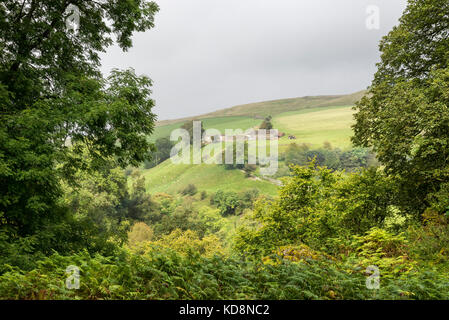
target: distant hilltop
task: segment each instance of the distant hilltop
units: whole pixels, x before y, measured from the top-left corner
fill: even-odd
[[[333,95],[311,96],[307,96],[296,98],[292,98],[268,101],[246,104],[223,109],[202,115],[170,120],[164,120],[156,122],[156,126],[163,126],[187,121],[218,117],[237,116],[248,116],[257,119],[262,119],[269,115],[274,115],[286,112],[319,107],[334,106],[349,106],[353,105],[363,97],[368,91],[365,90],[346,95]]]

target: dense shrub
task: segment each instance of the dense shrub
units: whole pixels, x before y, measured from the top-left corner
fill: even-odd
[[[309,145],[305,144],[299,145],[295,143],[289,145],[285,153],[281,155],[281,159],[284,160],[287,166],[292,165],[299,165],[303,166],[306,165],[313,160],[317,166],[324,166],[333,170],[344,170],[352,172],[358,169],[377,165],[374,155],[367,148],[356,148],[343,151],[337,148],[333,149],[331,145],[327,143],[321,148],[315,149],[311,149]]]
[[[14,267],[0,277],[0,299],[17,299],[370,299],[374,298],[391,299],[449,299],[449,280],[431,270],[409,274],[407,278],[395,280],[382,280],[380,289],[375,293],[365,287],[366,278],[362,271],[325,259],[308,259],[302,262],[296,262],[278,257],[275,264],[265,264],[246,262],[220,256],[213,256],[208,258],[193,254],[182,256],[168,249],[156,248],[148,250],[145,254],[140,254],[124,251],[114,257],[92,256],[86,252],[66,257],[55,254],[38,262],[35,270],[26,273]],[[65,272],[68,265],[78,266],[80,270],[80,288],[76,290],[67,290],[65,283],[68,276]]]
[[[216,192],[211,201],[212,204],[216,205],[219,210],[220,210],[220,214],[223,216],[227,216],[229,215],[236,214],[239,207],[240,201],[238,194],[234,192],[225,192],[220,190]]]
[[[323,168],[316,170],[313,163],[307,167],[293,167],[294,175],[288,179],[279,192],[279,197],[270,203],[263,199],[259,200],[256,204],[252,218],[256,223],[252,225],[242,226],[237,235],[236,248],[243,253],[258,256],[268,254],[280,246],[303,243],[318,247],[322,246],[326,238],[332,237],[339,233],[342,226],[338,222],[342,217],[334,210],[335,196],[336,192],[335,187],[336,182],[341,179],[340,175]]]
[[[179,229],[176,229],[168,235],[164,235],[157,240],[153,241],[142,241],[134,248],[138,248],[138,252],[147,252],[155,247],[159,247],[173,250],[182,255],[186,255],[199,254],[206,257],[210,257],[217,254],[224,254],[224,249],[221,245],[220,239],[215,235],[208,235],[201,238],[197,232],[190,230],[183,231]]]
[[[341,179],[335,186],[337,200],[335,204],[336,209],[342,217],[342,225],[348,230],[356,234],[362,234],[374,227],[383,227],[386,217],[393,215],[394,193],[394,184],[391,178],[386,177],[383,171],[374,168],[371,168],[348,175],[345,179]]]
[[[415,259],[425,261],[428,263],[433,263],[434,265],[444,269],[449,270],[449,218],[429,208],[423,215],[424,224],[416,222],[410,226],[405,232],[410,240],[410,255]]]
[[[188,195],[192,196],[196,194],[198,192],[197,187],[193,184],[189,184],[179,192],[183,195]]]
[[[222,216],[226,216],[230,215],[241,214],[243,210],[248,208],[252,208],[254,203],[260,192],[256,189],[250,189],[240,193],[232,192],[225,192],[221,190],[217,191],[213,196],[210,201],[211,204],[217,206]]]
[[[173,204],[176,206],[168,213],[163,215],[161,220],[157,224],[152,225],[155,235],[158,237],[169,234],[175,230],[178,229],[185,231],[188,230],[196,231],[201,237],[205,235],[207,228],[205,224],[201,221],[199,217],[199,213],[193,208],[191,203],[187,202],[182,202],[178,204]]]
[[[156,140],[155,145],[156,150],[153,153],[151,161],[145,160],[144,165],[144,169],[149,169],[154,167],[166,160],[170,158],[170,153],[174,145],[174,141],[173,143],[168,137],[164,137]]]
[[[356,173],[345,175],[320,167],[316,168],[314,162],[307,167],[301,167],[297,166],[292,168],[293,176],[285,181],[279,192],[280,196],[271,203],[262,199],[256,205],[252,218],[255,224],[243,226],[238,233],[236,243],[237,247],[242,253],[259,255],[268,253],[283,245],[307,244],[317,249],[325,248],[330,252],[335,249],[333,238],[350,239],[352,235],[362,235],[374,227],[384,227],[385,220],[394,214],[393,205],[393,193],[391,181],[379,170],[372,168]]]
[[[147,225],[143,222],[139,222],[134,224],[128,234],[128,242],[130,246],[135,246],[139,244],[140,243],[149,241],[153,239],[154,235],[154,233],[152,229]]]

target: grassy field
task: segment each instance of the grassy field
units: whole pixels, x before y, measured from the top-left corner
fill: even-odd
[[[321,146],[326,141],[330,142],[334,147],[338,147],[344,149],[351,147],[350,137],[352,136],[352,131],[351,126],[353,123],[353,112],[352,107],[348,106],[342,107],[323,107],[279,114],[273,118],[272,123],[276,129],[287,134],[279,140],[279,145],[285,145],[291,143],[307,143],[316,147]],[[297,140],[289,140],[287,135],[292,135],[296,136]]]
[[[274,116],[282,113],[322,107],[337,106],[344,106],[353,105],[362,98],[366,91],[360,91],[355,93],[346,95],[311,96],[302,97],[260,102],[236,106],[193,117],[179,119],[158,121],[157,125],[162,126],[185,122],[195,119],[201,119],[225,117],[232,117],[241,116],[253,118],[256,117],[262,118],[269,115]]]
[[[277,186],[267,181],[245,178],[244,173],[238,170],[225,170],[224,166],[216,165],[208,165],[204,164],[198,165],[173,164],[169,159],[156,167],[148,170],[144,170],[143,174],[146,180],[146,184],[147,190],[151,193],[161,192],[170,193],[176,193],[189,184],[193,184],[197,187],[199,191],[215,192],[219,190],[238,192],[253,188],[258,189],[261,194],[276,195]]]
[[[354,112],[350,106],[328,106],[326,107],[317,107],[282,113],[274,116],[272,122],[275,128],[282,132],[286,133],[285,137],[281,138],[279,142],[280,146],[284,146],[293,143],[307,143],[316,146],[320,146],[326,141],[330,142],[333,146],[345,149],[351,147],[350,137],[352,134],[351,126],[353,122],[352,114]],[[235,116],[231,117],[222,117],[202,119],[203,125],[205,129],[215,128],[224,134],[226,129],[241,129],[244,131],[250,128],[259,126],[262,120],[244,116]],[[158,138],[163,137],[168,137],[173,130],[180,127],[184,123],[180,122],[157,127],[150,139],[154,141]],[[287,135],[292,135],[296,136],[297,140],[289,140]]]
[[[260,125],[262,120],[251,117],[243,116],[234,116],[230,117],[221,117],[202,119],[204,129],[215,129],[219,130],[223,134],[225,134],[225,129],[241,129],[244,131],[253,127]],[[150,139],[154,141],[159,138],[164,137],[168,137],[172,131],[176,129],[181,127],[184,122],[179,122],[166,125],[156,127],[155,132],[151,135]]]
[[[155,141],[160,138],[167,137],[169,137],[172,131],[176,129],[181,127],[182,123],[173,123],[175,124],[170,124],[162,126],[157,126],[154,131],[153,134],[148,138],[152,141]]]
[[[230,117],[224,117],[210,118],[201,120],[205,129],[213,128],[218,130],[224,134],[226,129],[241,129],[244,131],[253,127],[260,125],[262,120],[249,117],[241,116],[234,116]]]

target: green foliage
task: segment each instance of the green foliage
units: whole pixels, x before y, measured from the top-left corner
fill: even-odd
[[[265,200],[259,201],[256,205],[252,220],[256,223],[243,226],[238,233],[236,243],[237,250],[244,254],[257,256],[266,255],[281,246],[299,244],[303,243],[318,249],[325,247],[332,251],[332,239],[340,237],[346,239],[353,234],[363,234],[375,226],[383,227],[387,217],[393,214],[391,207],[393,190],[390,181],[381,171],[374,168],[345,176],[322,167],[315,168],[315,164],[311,163],[308,167],[292,167],[293,177],[286,179],[279,193],[279,198],[270,203]]]
[[[123,253],[115,258],[107,258],[99,256],[92,257],[84,253],[69,257],[55,255],[40,262],[38,269],[28,273],[23,273],[18,270],[14,270],[0,277],[0,298],[8,297],[19,299],[225,299],[330,299],[329,292],[333,293],[332,297],[342,297],[361,298],[369,294],[364,288],[364,278],[360,276],[350,278],[347,273],[338,270],[333,266],[319,263],[305,264],[297,264],[286,262],[276,266],[244,264],[232,259],[225,259],[218,256],[207,258],[192,256],[183,257],[167,250],[163,251],[150,250],[145,256]],[[81,268],[80,290],[66,290],[64,281],[67,276],[64,271],[68,265],[77,265]],[[344,287],[338,284],[345,283]]]
[[[155,175],[141,175],[141,171],[131,169],[146,160],[147,169],[168,158],[172,143],[167,139],[157,139],[155,158],[150,163],[149,154],[155,151],[148,136],[153,130],[155,117],[151,111],[154,104],[150,97],[151,79],[136,76],[133,70],[112,72],[108,79],[101,79],[97,54],[113,42],[109,36],[114,32],[122,49],[131,47],[131,33],[152,27],[156,4],[145,1],[78,3],[83,15],[78,41],[65,28],[62,1],[55,1],[52,5],[7,1],[0,6],[0,38],[4,40],[0,70],[0,182],[3,187],[0,194],[0,299],[449,299],[449,210],[448,123],[449,81],[447,27],[448,2],[441,0],[410,0],[401,22],[381,43],[382,60],[370,91],[358,104],[355,142],[364,147],[373,147],[385,167],[374,168],[376,160],[369,149],[359,147],[342,152],[326,142],[322,148],[312,149],[307,145],[290,144],[283,159],[292,166],[275,199],[259,197],[260,189],[245,189],[251,180],[217,165],[211,175],[205,175],[206,166],[198,166],[202,180],[168,164]],[[163,193],[149,194],[145,177],[152,183],[182,175],[187,183],[172,179],[175,187],[186,185],[179,196]],[[292,110],[303,103],[323,105],[330,103],[314,97],[315,102],[295,99],[252,105],[266,116],[268,109]],[[66,289],[66,267],[76,265],[81,270],[80,289]],[[372,291],[366,288],[367,266],[376,266],[380,271],[380,289]],[[285,120],[284,115],[273,119],[269,115],[259,128],[269,129]],[[253,166],[236,165],[235,161],[227,169],[243,169],[248,177],[257,169]],[[220,173],[227,179],[226,192],[216,186]],[[348,101],[342,96],[330,100],[337,106]],[[198,184],[205,179],[214,185],[201,184],[202,192],[196,197]],[[238,178],[234,188],[228,187],[230,176]],[[192,124],[190,120],[182,126],[192,134]],[[207,190],[214,193],[206,204]],[[226,112],[242,112],[238,107]],[[243,118],[244,124],[256,122]],[[112,23],[107,27],[104,17]]]
[[[160,138],[155,141],[155,152],[153,153],[152,160],[150,161],[146,160],[144,165],[145,169],[149,169],[154,167],[166,160],[170,158],[170,154],[172,147],[173,149],[174,144],[169,138],[165,137],[161,138]]]
[[[447,15],[449,8],[449,4],[444,0],[409,0],[407,7],[400,20],[400,24],[392,29],[388,35],[383,38],[380,44],[380,49],[382,53],[382,59],[376,77],[376,83],[386,80],[407,79],[416,79],[427,76],[432,69],[442,69],[447,67],[447,49],[449,41],[446,35],[449,19]]]
[[[122,205],[127,212],[126,217],[136,221],[147,221],[156,222],[160,220],[160,211],[159,204],[153,200],[150,194],[146,193],[145,181],[145,177],[141,176],[140,172],[137,170],[131,174],[132,180],[132,188],[130,188],[129,195],[122,203]]]
[[[193,143],[194,135],[193,126],[193,122],[196,121],[200,121],[198,120],[193,120],[185,123],[181,126],[181,129],[185,129],[189,133],[190,141],[191,146]],[[200,132],[200,137],[198,138],[202,139],[203,135],[205,130],[203,126],[203,124],[201,121]]]
[[[68,3],[60,0],[49,3],[33,1],[21,3],[7,0],[3,2],[0,11],[0,37],[2,45],[0,64],[0,159],[0,179],[2,187],[0,193],[0,227],[13,237],[30,235],[38,231],[46,224],[62,218],[58,201],[62,195],[61,181],[73,181],[73,175],[79,170],[84,170],[83,158],[85,150],[92,159],[92,171],[101,168],[110,157],[115,157],[120,165],[137,164],[145,159],[149,159],[152,146],[145,137],[153,131],[155,116],[151,111],[155,103],[150,97],[151,80],[144,76],[137,76],[133,70],[119,71],[115,69],[107,79],[102,79],[99,69],[99,54],[112,44],[114,35],[119,46],[125,50],[131,47],[131,36],[136,31],[144,31],[153,27],[154,15],[159,9],[154,2],[141,1],[119,2],[115,1],[95,2],[76,1],[82,15],[77,36],[66,30],[65,13]]]
[[[232,192],[225,192],[221,190],[217,191],[213,196],[210,201],[211,205],[216,205],[219,210],[221,215],[224,216],[239,214],[241,214],[244,209],[253,207],[253,204],[260,192],[256,189],[250,189],[240,193]]]
[[[62,200],[64,206],[70,213],[74,215],[74,219],[79,221],[86,225],[96,226],[98,236],[103,235],[106,239],[112,236],[117,236],[118,242],[124,242],[126,238],[126,231],[121,223],[127,218],[128,213],[123,204],[129,197],[127,186],[127,182],[122,170],[113,167],[115,162],[111,161],[110,166],[106,167],[99,171],[89,173],[81,170],[75,173],[76,186],[72,186],[68,184],[64,184],[64,196]]]
[[[367,148],[356,148],[344,151],[338,149],[333,149],[330,144],[325,144],[323,148],[315,149],[310,149],[310,145],[292,143],[287,148],[282,157],[287,166],[292,165],[307,165],[310,161],[314,160],[316,165],[326,167],[333,170],[344,170],[352,172],[361,168],[365,168],[375,165],[374,155]]]
[[[335,186],[337,192],[336,196],[338,200],[335,203],[335,209],[340,213],[342,225],[353,233],[358,234],[363,234],[373,227],[383,227],[386,219],[393,214],[392,204],[394,201],[394,193],[395,191],[394,184],[391,178],[386,177],[382,170],[371,168],[350,175]]]
[[[258,256],[269,254],[278,247],[291,244],[317,242],[335,233],[333,220],[337,218],[333,212],[325,210],[326,204],[334,193],[334,184],[339,177],[327,169],[321,168],[315,169],[313,163],[306,167],[292,167],[294,174],[290,179],[285,181],[279,192],[279,198],[270,203],[265,200],[260,200],[256,205],[252,219],[257,223],[252,226],[243,226],[238,233],[236,241],[236,247],[241,253]]]
[[[355,269],[324,259],[309,259],[305,262],[293,262],[287,259],[280,259],[276,265],[245,262],[221,256],[204,257],[194,254],[180,255],[170,250],[158,247],[141,254],[123,251],[114,257],[92,256],[84,252],[66,257],[55,254],[38,262],[38,267],[33,271],[25,272],[15,268],[0,276],[0,298],[19,299],[186,299],[337,299],[371,299],[376,297],[383,299],[448,299],[449,280],[431,270],[426,270],[419,274],[412,273],[406,278],[394,281],[388,279],[382,282],[381,288],[376,295],[365,287],[365,276]],[[70,264],[80,267],[80,290],[70,290],[65,287],[66,269]]]
[[[199,213],[195,210],[190,200],[181,200],[180,201],[166,202],[167,209],[162,216],[160,221],[152,225],[155,235],[158,237],[169,234],[177,229],[184,231],[191,230],[197,232],[201,237],[205,235],[206,231],[206,226],[199,217]]]
[[[130,246],[135,246],[139,244],[140,243],[149,241],[153,239],[153,234],[154,236],[153,230],[147,225],[143,222],[136,222],[131,228],[128,234],[128,242]]]
[[[259,195],[259,190],[257,189],[249,189],[240,193],[240,201],[242,208],[246,208],[253,209],[254,202],[258,199]]]
[[[197,187],[193,184],[189,184],[179,192],[183,195],[188,195],[193,196],[198,192]]]
[[[306,154],[309,150],[310,149],[308,145],[304,144],[299,145],[295,143],[289,145],[286,151],[282,156],[285,161],[287,165],[303,165],[307,164],[310,160],[306,157]]]
[[[448,27],[448,2],[443,0],[431,0],[419,1],[411,0],[399,24],[381,42],[382,59],[369,92],[357,105],[356,122],[354,126],[355,136],[353,140],[356,144],[367,147],[371,145],[388,173],[398,179],[400,196],[397,203],[406,211],[418,217],[431,205],[434,194],[439,192],[442,184],[449,182],[448,166],[449,152],[449,114],[448,110],[449,100],[449,57],[447,53],[448,41],[447,37]]]
[[[354,236],[351,244],[355,253],[359,259],[358,263],[363,269],[373,264],[382,271],[382,279],[394,278],[398,276],[404,277],[410,273],[416,263],[410,260],[407,254],[407,239],[402,235],[395,235],[378,228],[373,228],[364,235],[362,236]]]
[[[432,210],[426,210],[423,216],[424,224],[416,223],[410,226],[405,232],[410,240],[410,255],[415,259],[425,261],[434,266],[439,266],[442,270],[449,268],[449,219]]]
[[[208,235],[201,238],[197,232],[190,230],[183,231],[179,229],[175,229],[170,234],[164,235],[155,241],[146,241],[137,246],[138,252],[142,254],[152,250],[156,247],[171,249],[182,255],[191,255],[199,254],[206,257],[211,257],[215,255],[221,255],[224,251],[219,238],[215,235]]]
[[[16,266],[24,270],[32,270],[36,266],[35,261],[39,260],[44,258],[46,255],[41,252],[36,252],[35,248],[37,241],[36,236],[32,237],[25,237],[19,238],[14,241],[11,241],[10,236],[4,232],[0,232],[0,251],[3,253],[0,257],[0,275],[7,271],[9,271],[8,266]]]
[[[257,170],[257,166],[253,164],[245,164],[243,169],[245,173],[245,177],[251,177],[252,174]]]
[[[272,117],[270,116],[268,116],[268,118],[267,116],[259,127],[259,129],[262,129],[269,130],[273,129],[273,126],[271,122]]]
[[[437,213],[426,215],[426,228],[409,228],[406,234],[398,234],[379,228],[364,230],[370,226],[384,223],[383,208],[388,208],[389,181],[380,170],[371,169],[346,176],[312,164],[308,167],[294,167],[294,174],[281,189],[279,198],[272,201],[259,199],[253,217],[239,233],[236,239],[236,247],[247,259],[236,258],[224,248],[220,231],[226,223],[219,213],[208,208],[196,209],[190,197],[177,198],[164,194],[153,195],[152,199],[161,219],[149,225],[137,222],[129,233],[130,251],[116,248],[108,256],[84,252],[80,248],[65,256],[58,254],[31,254],[33,241],[24,239],[12,246],[0,240],[0,250],[9,254],[9,260],[2,259],[3,268],[0,272],[0,298],[29,299],[374,299],[448,299],[449,278],[446,271],[448,259],[445,242],[436,239],[448,239],[447,220]],[[101,194],[101,189],[110,190],[104,197],[112,197],[116,181],[121,181],[118,176],[110,180],[92,177],[98,186],[86,177],[83,188]],[[81,270],[81,287],[77,290],[68,290],[65,286],[65,268],[69,265],[79,266]],[[377,265],[381,271],[381,288],[375,292],[367,289],[365,269],[369,265]],[[241,206],[250,207],[258,194],[255,189],[237,195]],[[136,178],[129,194],[142,192],[144,180]],[[80,212],[87,212],[90,207],[86,202]],[[218,192],[218,200],[227,195]]]
[[[236,214],[236,210],[238,209],[239,205],[239,198],[237,193],[233,192],[225,192],[220,190],[215,193],[215,195],[211,199],[211,203],[217,206],[217,207],[220,211],[221,216],[226,216]]]

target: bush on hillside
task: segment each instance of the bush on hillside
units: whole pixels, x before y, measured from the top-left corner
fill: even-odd
[[[179,192],[183,195],[185,195],[194,196],[198,191],[196,186],[193,184],[189,184]]]

